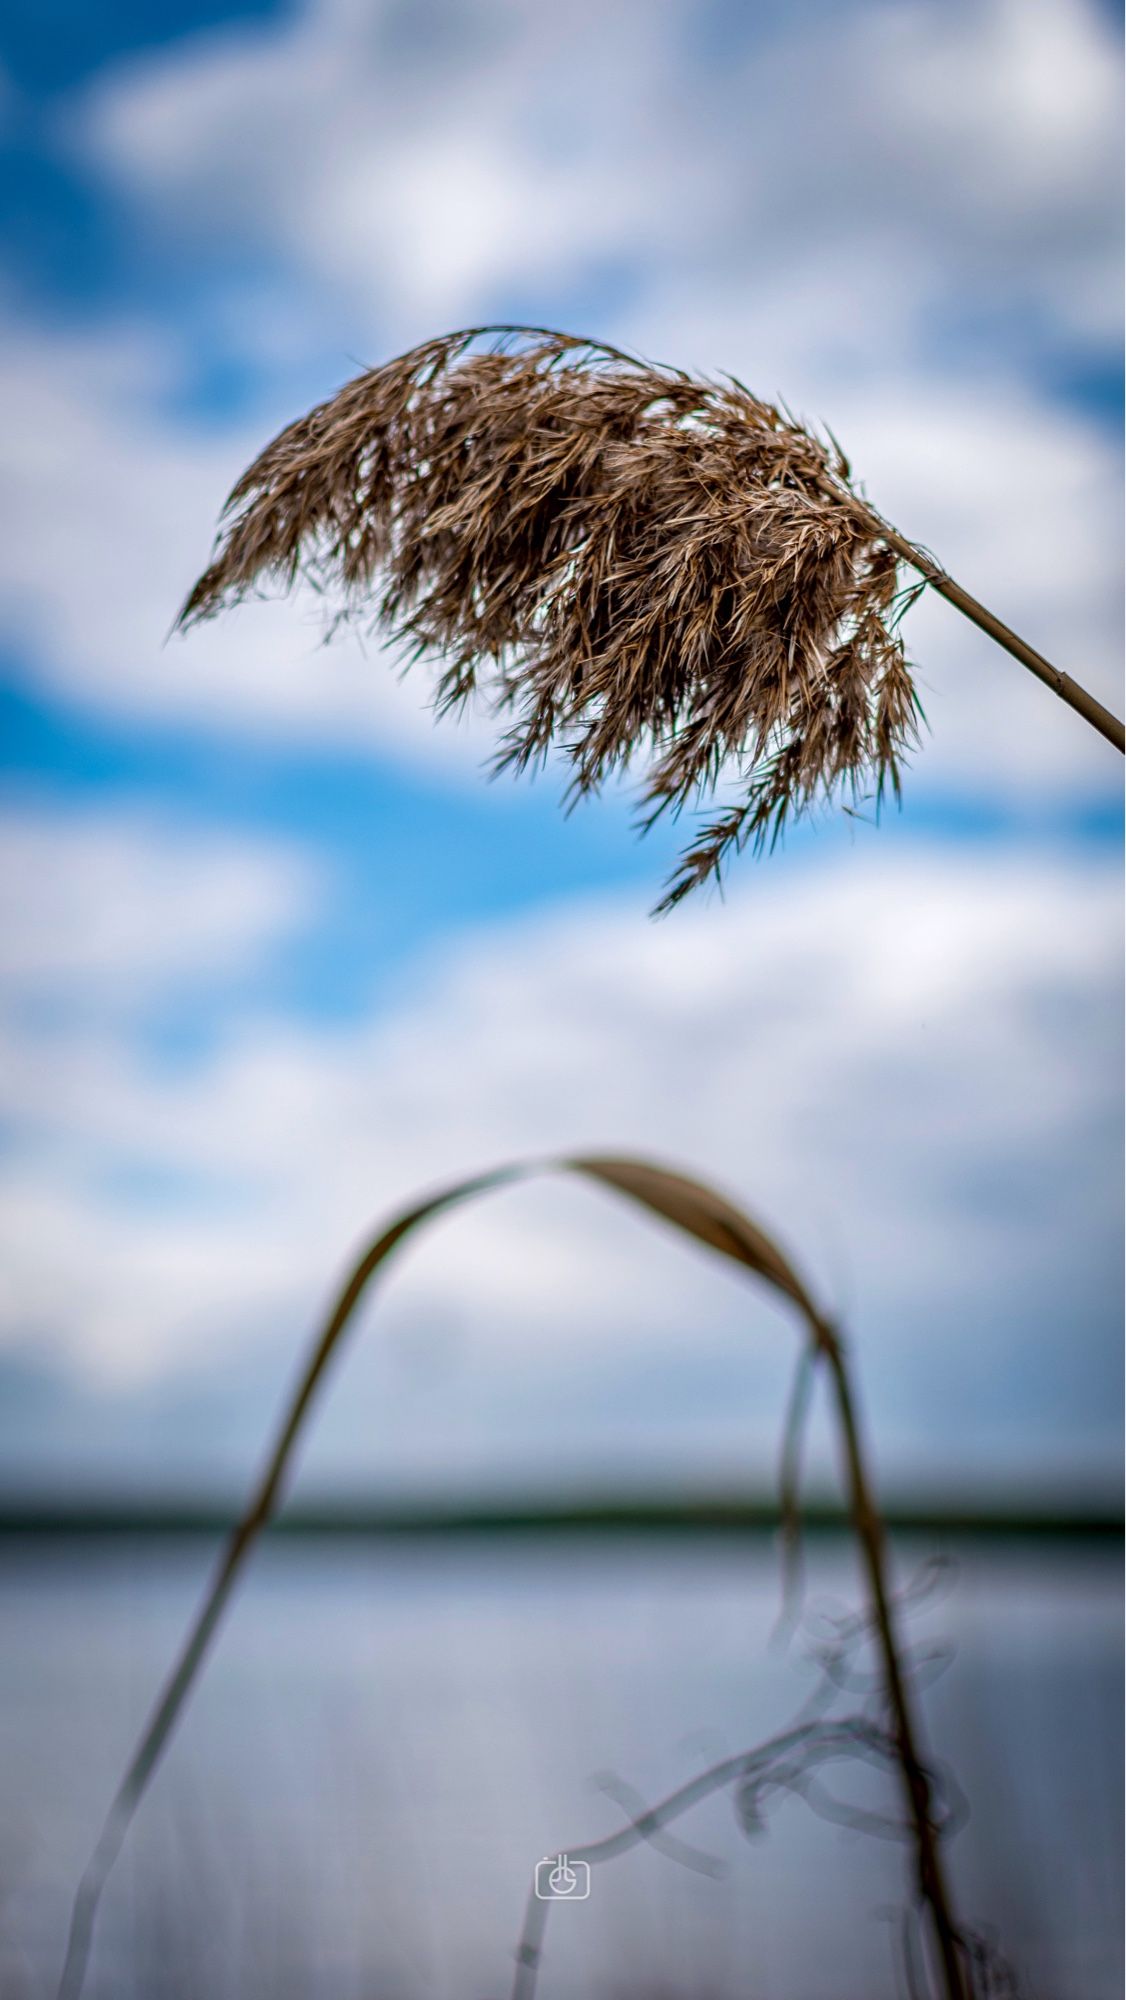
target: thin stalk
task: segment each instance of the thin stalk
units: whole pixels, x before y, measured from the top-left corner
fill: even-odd
[[[872,1497],[844,1350],[836,1331],[822,1322],[815,1329],[817,1342],[828,1363],[833,1382],[843,1446],[851,1516],[867,1574],[894,1736],[915,1838],[920,1895],[930,1914],[947,2000],[973,2000],[960,1943],[960,1932],[952,1910],[935,1826],[931,1816],[930,1789],[901,1664],[887,1579],[883,1525]]]
[[[1126,752],[1126,730],[1123,723],[1066,673],[1052,664],[950,577],[923,551],[889,527],[885,535],[889,546],[924,578],[928,584],[978,627],[1047,685],[1121,752]]]

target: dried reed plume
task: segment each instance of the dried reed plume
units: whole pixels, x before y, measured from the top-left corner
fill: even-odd
[[[647,759],[643,823],[713,796],[732,773],[739,789],[683,856],[660,907],[672,905],[746,843],[762,847],[819,798],[899,795],[902,763],[915,738],[919,707],[897,623],[903,610],[929,581],[1121,744],[1121,726],[896,534],[854,489],[843,453],[730,378],[715,383],[640,361],[612,347],[537,328],[482,328],[434,339],[359,377],[280,434],[235,484],[216,557],[190,594],[178,621],[187,626],[249,596],[263,580],[307,579],[335,600],[337,618],[366,614],[419,655],[440,658],[439,709],[462,705],[488,668],[488,692],[510,719],[497,754],[497,767],[535,765],[555,744],[571,763],[571,797],[596,790],[610,773]],[[900,592],[896,564],[904,558],[922,577]]]

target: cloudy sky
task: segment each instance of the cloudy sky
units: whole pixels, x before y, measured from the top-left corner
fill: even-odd
[[[488,717],[434,726],[424,672],[402,681],[377,643],[325,646],[314,607],[264,604],[165,644],[230,482],[266,436],[351,374],[428,334],[496,317],[561,325],[746,382],[834,429],[880,508],[1041,648],[1120,710],[1118,11],[1091,0],[903,0],[714,4],[709,0],[312,0],[300,6],[22,4],[9,13],[2,79],[0,557],[4,782],[0,806],[0,1443],[8,1488],[239,1490],[324,1299],[352,1249],[386,1208],[434,1181],[515,1153],[642,1148],[716,1178],[781,1233],[850,1330],[889,1487],[1086,1495],[1115,1482],[1120,1392],[1120,765],[1106,744],[940,603],[922,602],[907,621],[930,726],[898,816],[829,820],[658,924],[648,918],[675,849],[666,833],[637,844],[625,792],[563,819],[551,770],[533,785],[484,781]],[[310,1491],[768,1481],[795,1333],[768,1301],[593,1192],[557,1183],[506,1195],[443,1224],[403,1261],[334,1386],[305,1466]]]

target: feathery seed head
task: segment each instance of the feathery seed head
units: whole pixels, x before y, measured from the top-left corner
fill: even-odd
[[[456,707],[481,685],[507,717],[497,765],[524,768],[559,747],[571,764],[573,793],[593,792],[611,772],[646,759],[645,822],[706,799],[735,771],[739,792],[685,853],[660,907],[670,907],[745,844],[773,844],[787,821],[820,798],[899,789],[901,759],[915,738],[918,705],[898,629],[897,567],[884,524],[852,487],[844,455],[733,379],[714,383],[635,360],[615,349],[538,329],[482,329],[432,340],[357,379],[278,435],[233,488],[214,560],[189,595],[179,621],[187,626],[249,596],[264,582],[311,578],[344,616],[372,616],[414,652],[440,659],[439,708]]]

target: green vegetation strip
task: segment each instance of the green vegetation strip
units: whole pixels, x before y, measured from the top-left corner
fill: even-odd
[[[399,1536],[497,1536],[566,1533],[587,1534],[773,1533],[781,1527],[779,1508],[767,1499],[723,1498],[685,1500],[642,1497],[628,1500],[604,1499],[552,1507],[528,1502],[505,1505],[409,1506],[308,1505],[283,1512],[267,1531],[274,1537],[392,1538]],[[0,1506],[0,1538],[216,1536],[228,1532],[235,1510],[212,1504],[156,1503],[145,1506],[101,1500],[54,1505],[13,1502]],[[1120,1539],[1124,1521],[1111,1512],[1087,1509],[1047,1512],[1039,1508],[986,1506],[957,1509],[905,1504],[885,1509],[886,1526],[899,1533],[1031,1539]],[[814,1503],[802,1508],[805,1531],[846,1534],[850,1524],[843,1510]]]

